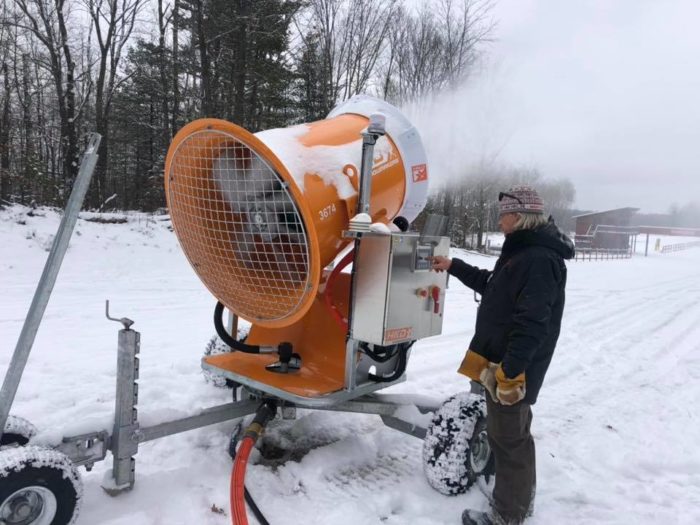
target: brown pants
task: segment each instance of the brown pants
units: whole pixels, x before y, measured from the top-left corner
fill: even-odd
[[[487,393],[487,430],[490,444],[495,460],[495,486],[493,492],[493,507],[507,522],[520,523],[528,514],[534,495],[536,480],[536,465],[534,441],[530,432],[532,413],[530,404],[522,402],[509,406],[494,403]]]

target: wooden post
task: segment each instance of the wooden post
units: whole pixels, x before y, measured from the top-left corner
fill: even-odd
[[[649,232],[647,232],[646,237],[645,253],[645,257],[648,256],[649,238]]]

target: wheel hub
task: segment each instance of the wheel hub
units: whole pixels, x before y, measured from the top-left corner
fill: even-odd
[[[478,473],[482,472],[485,470],[489,460],[490,452],[490,447],[486,430],[482,430],[475,438],[473,441],[470,456],[471,466],[474,471]]]
[[[52,492],[45,487],[37,486],[22,488],[10,495],[0,506],[0,525],[50,525],[56,515],[57,505],[56,499]]]

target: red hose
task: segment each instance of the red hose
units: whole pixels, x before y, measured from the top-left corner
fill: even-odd
[[[338,274],[354,260],[354,250],[351,250],[341,259],[331,272],[326,282],[324,294],[324,299],[325,305],[333,318],[343,331],[343,332],[347,332],[348,328],[348,322],[347,318],[344,318],[338,308],[333,302],[332,292],[335,280]]]
[[[232,521],[233,525],[248,525],[245,498],[245,474],[249,456],[255,444],[255,440],[252,437],[248,436],[241,441],[234,463],[231,476],[230,495],[230,504],[232,511]]]

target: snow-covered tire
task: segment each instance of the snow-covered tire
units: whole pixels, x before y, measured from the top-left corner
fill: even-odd
[[[31,438],[37,434],[37,428],[27,420],[23,418],[11,415],[8,417],[3,430],[2,438],[0,438],[0,447],[13,446],[23,446],[27,444]]]
[[[67,456],[55,450],[32,446],[16,448],[8,448],[0,451],[0,523],[23,525],[69,525],[75,523],[78,515],[82,493],[82,484],[79,473]]]
[[[470,488],[480,475],[489,475],[493,468],[493,459],[486,437],[486,404],[483,396],[469,392],[463,392],[449,398],[436,412],[428,429],[423,445],[423,466],[429,484],[440,493],[447,495],[461,494]]]
[[[231,352],[231,348],[227,345],[215,334],[209,341],[206,346],[204,352],[204,357],[207,357]],[[238,384],[223,376],[207,370],[202,370],[203,375],[206,382],[218,388],[235,388]],[[248,332],[248,328],[243,328],[238,330],[238,340],[244,342]]]

